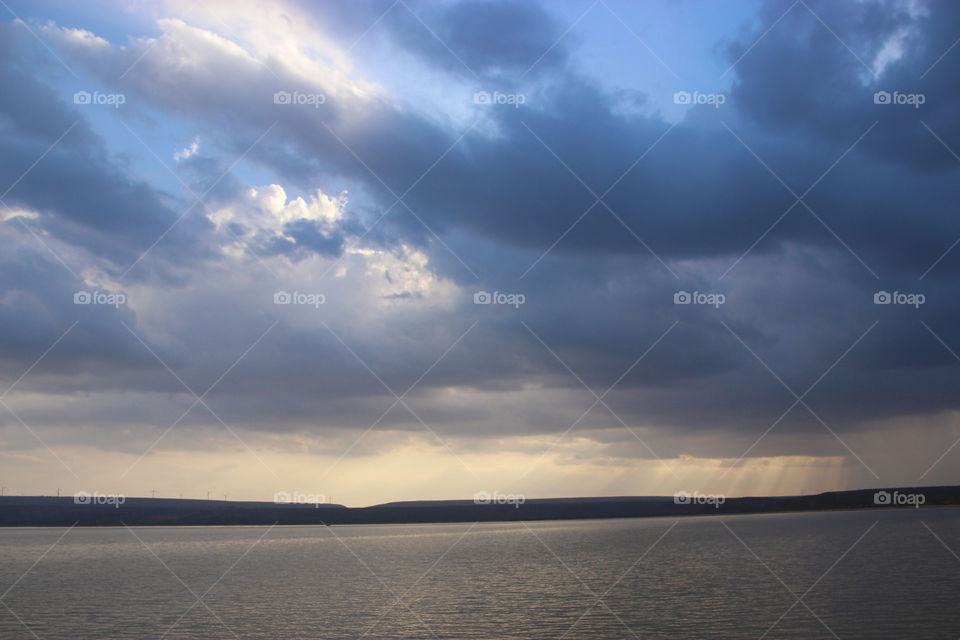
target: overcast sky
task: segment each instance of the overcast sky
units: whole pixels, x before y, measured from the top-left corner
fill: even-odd
[[[269,500],[279,491],[319,495],[351,506],[406,499],[470,498],[480,490],[532,497],[669,494],[678,490],[770,494],[959,482],[960,238],[960,5],[953,2],[499,2],[71,2],[5,1],[0,18],[0,478],[6,494],[91,491]]]

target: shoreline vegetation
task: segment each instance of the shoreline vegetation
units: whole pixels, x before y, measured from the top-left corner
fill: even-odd
[[[396,502],[364,507],[354,507],[325,503],[314,504],[127,497],[119,496],[87,497],[0,496],[0,527],[139,526],[304,525],[410,524],[425,523],[488,522],[721,515],[950,506],[960,506],[960,486],[908,487],[840,491],[801,496],[720,498],[715,495],[685,494],[681,496],[615,497],[532,499],[509,503],[478,503],[472,500],[452,500]]]

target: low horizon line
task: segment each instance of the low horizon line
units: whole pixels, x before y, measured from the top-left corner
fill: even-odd
[[[816,496],[833,493],[848,493],[908,489],[960,488],[960,484],[942,484],[940,485],[897,485],[825,490],[812,493],[770,494],[749,494],[733,495],[719,491],[705,491],[698,489],[692,491],[682,490],[670,494],[592,495],[549,497],[530,497],[524,493],[478,492],[469,498],[423,498],[390,500],[359,506],[352,506],[327,500],[291,500],[287,501],[244,499],[231,500],[227,498],[211,497],[175,497],[130,495],[119,492],[110,493],[79,491],[71,494],[55,495],[40,494],[0,495],[0,499],[9,498],[44,498],[69,500],[81,495],[94,496],[122,496],[125,501],[131,499],[148,501],[153,500],[259,504],[279,506],[311,506],[326,505],[360,509],[394,504],[417,503],[441,503],[460,502],[474,504],[486,504],[477,500],[477,495],[484,494],[489,498],[504,496],[520,498],[525,502],[537,502],[567,500],[618,500],[641,499],[672,499],[679,495],[704,495],[721,496],[725,499],[751,499],[794,498]],[[302,494],[316,496],[321,494]],[[485,502],[490,505],[497,502]]]

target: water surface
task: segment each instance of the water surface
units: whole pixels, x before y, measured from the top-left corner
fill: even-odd
[[[133,528],[0,529],[0,630],[2,639],[165,638],[341,639],[346,638],[550,638],[958,638],[960,632],[960,528],[960,508],[683,518],[393,526]]]

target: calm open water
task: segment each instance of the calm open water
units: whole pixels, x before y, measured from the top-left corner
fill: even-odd
[[[339,639],[344,638],[646,638],[957,638],[960,634],[960,544],[960,508],[702,518],[613,520],[517,524],[303,527],[227,527],[107,529],[0,529],[0,622],[0,639],[177,638]]]

